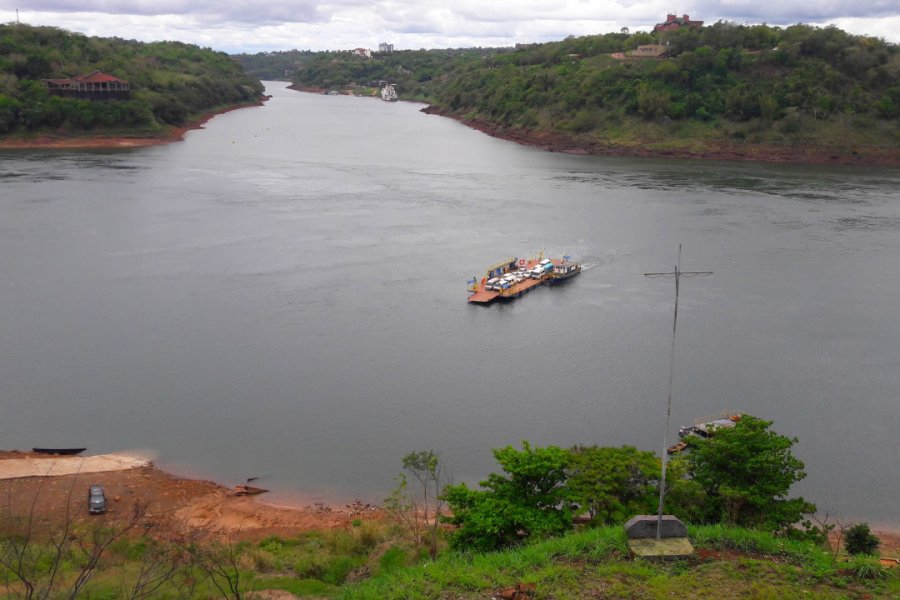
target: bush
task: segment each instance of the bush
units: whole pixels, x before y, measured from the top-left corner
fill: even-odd
[[[858,523],[847,530],[845,536],[845,547],[848,553],[853,555],[864,554],[873,555],[880,544],[879,538],[871,533],[867,523]]]
[[[565,470],[569,457],[567,452],[557,447],[533,448],[527,442],[523,442],[523,450],[519,451],[510,446],[492,451],[506,475],[491,474],[487,480],[480,483],[484,490],[471,490],[464,484],[445,487],[444,495],[453,515],[446,520],[460,527],[452,534],[451,545],[457,548],[472,548],[485,551],[516,544],[532,537],[558,534],[571,527],[571,513],[564,501],[566,475]]]

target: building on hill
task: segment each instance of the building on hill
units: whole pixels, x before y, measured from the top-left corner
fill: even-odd
[[[381,53],[392,53],[394,50],[394,45],[386,42],[381,42],[383,43],[379,43],[378,52]]]
[[[640,45],[635,49],[626,53],[626,56],[630,58],[661,58],[667,56],[667,46],[660,44],[651,44],[647,45]]]
[[[371,58],[372,54],[371,50],[364,48],[356,48],[351,51],[351,55],[357,56],[361,56],[367,58]]]
[[[71,78],[55,79],[47,79],[43,80],[50,94],[59,96],[93,100],[129,99],[130,95],[130,86],[128,82],[112,75],[96,70],[90,73]]]
[[[692,21],[687,13],[680,17],[674,14],[667,14],[666,22],[655,24],[654,31],[666,31],[679,29],[685,27],[699,28],[703,26],[703,21]]]

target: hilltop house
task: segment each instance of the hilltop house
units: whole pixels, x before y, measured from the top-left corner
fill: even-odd
[[[356,48],[351,51],[351,55],[357,56],[361,56],[367,58],[371,58],[372,54],[371,50],[364,48]]]
[[[90,73],[71,78],[55,79],[48,79],[42,80],[47,87],[48,93],[59,96],[95,100],[128,99],[130,95],[130,87],[129,83],[112,75],[96,70]]]
[[[681,18],[674,14],[667,14],[666,22],[655,24],[654,31],[666,31],[679,29],[685,27],[699,28],[703,26],[703,21],[694,21],[690,20],[689,15],[685,13]]]

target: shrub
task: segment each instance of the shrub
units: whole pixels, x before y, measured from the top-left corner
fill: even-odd
[[[859,523],[849,528],[848,528],[845,534],[845,547],[848,553],[853,555],[864,554],[870,555],[874,553],[880,543],[879,538],[871,533],[867,523]]]

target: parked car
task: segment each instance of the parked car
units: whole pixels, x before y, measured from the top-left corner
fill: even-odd
[[[88,508],[90,514],[100,514],[105,512],[107,508],[107,501],[103,487],[100,485],[91,485],[88,492]]]

